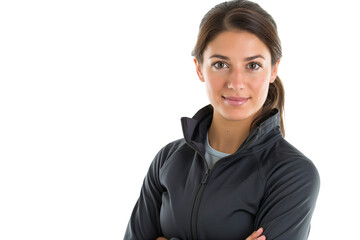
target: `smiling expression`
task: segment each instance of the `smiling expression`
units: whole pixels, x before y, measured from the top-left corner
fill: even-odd
[[[203,60],[201,64],[195,59],[197,73],[201,81],[205,82],[207,94],[211,104],[214,108],[214,118],[219,117],[229,120],[236,121],[248,119],[253,119],[255,115],[260,111],[266,99],[269,86],[276,78],[279,61],[273,66],[271,63],[271,55],[269,50],[265,44],[255,35],[251,33],[243,31],[227,31],[219,34],[213,41],[209,42],[203,53]]]

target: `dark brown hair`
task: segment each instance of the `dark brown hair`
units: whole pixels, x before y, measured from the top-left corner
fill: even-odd
[[[225,31],[234,30],[241,30],[249,32],[257,36],[268,48],[271,54],[271,60],[273,67],[282,56],[281,42],[279,38],[275,21],[268,13],[257,4],[246,0],[235,0],[221,3],[217,5],[208,12],[203,18],[200,24],[197,42],[193,51],[192,54],[201,65],[203,61],[203,53],[208,43],[221,33]],[[279,77],[277,76],[274,82],[270,84],[268,94],[260,114],[255,117],[250,127],[253,128],[262,122],[262,120],[272,114],[273,109],[277,108],[280,112],[280,128],[284,137],[285,133],[283,121],[284,101],[284,90],[283,85]]]

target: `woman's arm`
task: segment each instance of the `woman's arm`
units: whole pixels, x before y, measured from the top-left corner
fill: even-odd
[[[258,230],[253,232],[250,236],[245,239],[246,240],[266,240],[266,237],[264,235],[260,235],[263,233],[263,228],[259,228]],[[168,240],[168,239],[163,237],[160,237],[156,238],[156,240]],[[170,240],[172,240],[171,238]]]
[[[126,230],[124,240],[151,239],[155,239],[157,237],[162,235],[160,224],[160,213],[162,194],[162,190],[159,179],[159,172],[161,165],[161,161],[162,151],[160,151],[155,158],[152,163],[144,180],[141,190],[140,196],[134,208],[129,222]]]
[[[285,164],[280,164],[268,175],[265,193],[256,218],[255,227],[263,226],[265,230],[264,233],[268,239],[275,240],[286,240],[290,239],[295,240],[307,240],[310,229],[310,225],[312,214],[314,210],[320,186],[320,178],[317,170],[310,160],[306,159],[296,159]]]

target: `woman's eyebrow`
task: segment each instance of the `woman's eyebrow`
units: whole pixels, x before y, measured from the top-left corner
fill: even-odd
[[[261,58],[265,60],[265,59],[262,55],[258,54],[258,55],[251,56],[244,59],[244,61],[249,61],[253,60],[257,58]],[[219,58],[225,60],[230,60],[229,57],[224,56],[219,54],[215,54],[213,55],[212,55],[208,58]]]
[[[265,60],[265,59],[262,55],[258,54],[260,55],[256,55],[248,57],[243,60],[248,61],[249,61],[253,60],[257,58],[261,58]]]
[[[209,57],[210,58],[219,58],[225,60],[231,60],[227,57],[219,54],[215,54]]]

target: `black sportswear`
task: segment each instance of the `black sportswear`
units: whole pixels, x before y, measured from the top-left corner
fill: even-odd
[[[279,114],[276,109],[273,115],[266,119],[250,133],[248,137],[235,153],[219,160],[211,170],[208,169],[204,156],[204,145],[207,132],[212,120],[213,108],[209,105],[200,110],[193,118],[181,118],[184,138],[173,142],[167,145],[157,154],[150,167],[144,181],[140,196],[135,206],[125,234],[125,239],[149,239],[153,240],[160,236],[164,236],[169,239],[175,237],[182,240],[191,239],[209,240],[214,239],[236,239],[243,240],[255,230],[262,226],[267,240],[300,240],[307,239],[310,228],[310,222],[315,206],[320,184],[318,171],[310,160],[283,138],[279,126]]]

